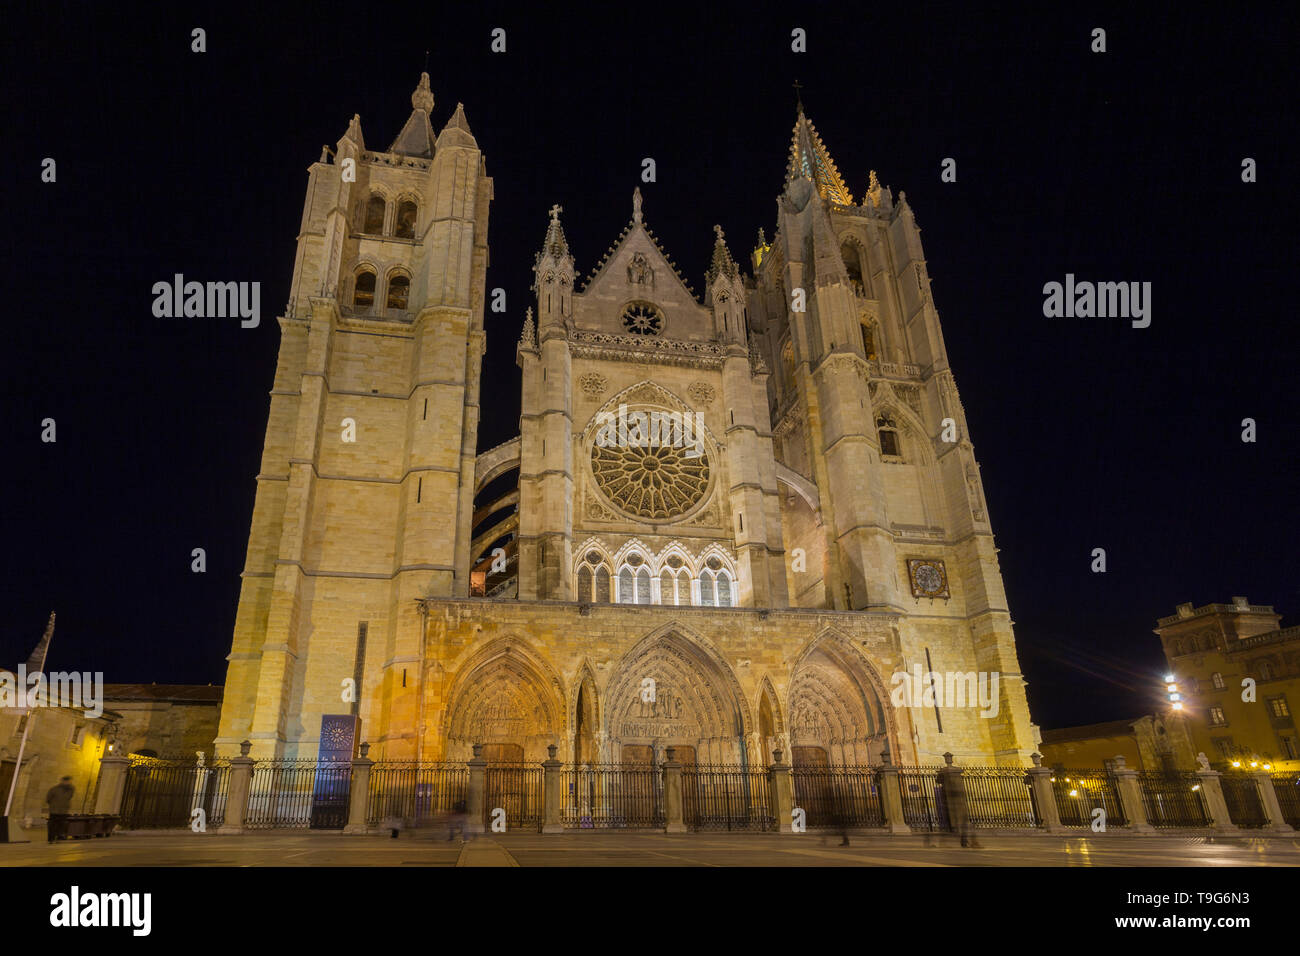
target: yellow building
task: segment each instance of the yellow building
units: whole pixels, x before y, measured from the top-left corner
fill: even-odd
[[[1118,757],[1124,757],[1124,765],[1134,770],[1151,771],[1196,769],[1195,754],[1185,718],[1175,715],[1168,719],[1148,715],[1137,718],[1042,731],[1040,750],[1045,766],[1087,769],[1094,768],[1114,769],[1118,764]]]
[[[1182,698],[1169,706],[1181,703],[1196,750],[1204,753],[1218,769],[1230,766],[1300,772],[1300,737],[1297,733],[1293,708],[1300,703],[1300,627],[1279,628],[1280,617],[1271,606],[1252,605],[1243,597],[1234,597],[1232,605],[1213,604],[1194,609],[1190,603],[1178,606],[1176,614],[1159,620],[1155,632],[1161,639],[1175,689],[1169,692]]]

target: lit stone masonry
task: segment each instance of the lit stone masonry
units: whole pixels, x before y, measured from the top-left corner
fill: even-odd
[[[682,763],[768,764],[777,748],[796,766],[878,762],[887,747],[895,764],[939,764],[947,751],[960,763],[1029,765],[1035,742],[977,461],[941,333],[912,210],[871,174],[860,206],[801,108],[796,120],[774,236],[762,234],[743,274],[719,225],[698,297],[649,228],[638,188],[629,221],[581,285],[557,206],[529,211],[546,230],[532,268],[534,298],[491,317],[493,349],[513,347],[521,378],[520,436],[479,452],[479,425],[492,181],[459,104],[434,136],[434,98],[423,76],[405,126],[386,152],[366,148],[358,118],[312,168],[270,408],[217,747],[230,756],[247,737],[256,756],[317,757],[325,718],[334,741],[350,716],[374,759],[466,759],[479,743],[487,760],[542,761],[553,743],[561,761],[660,761],[671,745]],[[892,704],[890,675],[915,672],[996,674],[997,707]]]

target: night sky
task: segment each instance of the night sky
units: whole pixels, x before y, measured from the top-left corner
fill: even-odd
[[[896,5],[726,7],[710,3],[674,15],[654,3],[603,14],[428,4],[277,9],[219,4],[183,12],[56,4],[8,15],[3,48],[7,332],[3,352],[2,667],[26,657],[52,609],[59,614],[48,669],[103,671],[108,682],[224,682],[279,339],[309,167],[359,112],[368,148],[385,150],[403,125],[428,49],[436,132],[461,101],[494,181],[488,286],[507,289],[509,312],[489,315],[481,451],[518,434],[519,378],[513,352],[550,206],[558,201],[579,272],[585,277],[631,216],[631,190],[641,185],[646,221],[698,292],[718,223],[745,268],[759,226],[773,234],[795,112],[793,83],[854,195],[860,199],[870,170],[909,199],[922,230],[929,275],[980,466],[1035,721],[1045,728],[1137,716],[1158,706],[1162,654],[1151,629],[1180,602],[1215,603],[1243,594],[1300,624],[1300,553],[1295,546],[1299,426],[1295,412],[1295,12],[1204,17],[1185,7],[1175,23],[1123,6],[1018,15]],[[262,324],[245,330],[236,319],[154,319],[151,286],[178,273],[200,281],[260,281]],[[1043,317],[1043,285],[1069,274],[1088,280],[1152,282],[1152,323]],[[1093,27],[1107,29],[1107,53],[1089,52]],[[507,30],[507,53],[491,54],[489,32]],[[640,182],[641,158],[656,159],[657,183]],[[939,181],[943,158],[957,159],[958,182]],[[1243,157],[1258,161],[1258,183],[1241,182]],[[207,30],[207,53],[190,52],[192,28]],[[808,53],[790,52],[793,28],[807,30]],[[44,157],[57,159],[57,183],[39,181]],[[194,547],[207,549],[207,573],[190,572]],[[1107,549],[1108,573],[1090,572],[1095,547]],[[57,443],[40,441],[43,418],[57,420]],[[1257,443],[1240,440],[1245,417],[1257,421]]]

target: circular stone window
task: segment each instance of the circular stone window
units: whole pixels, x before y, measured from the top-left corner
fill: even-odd
[[[626,306],[622,315],[622,324],[627,331],[633,334],[650,336],[661,334],[663,327],[663,315],[656,307],[649,303],[643,302],[634,302]]]
[[[709,487],[710,465],[708,457],[702,447],[659,444],[646,447],[595,444],[592,449],[591,466],[597,487],[617,507],[634,516],[658,520],[683,517],[704,499]]]

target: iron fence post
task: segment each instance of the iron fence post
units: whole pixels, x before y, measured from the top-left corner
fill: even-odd
[[[561,763],[556,757],[558,747],[553,744],[548,746],[548,759],[542,762],[544,776],[543,795],[542,833],[558,833],[563,831],[561,816],[560,770]]]
[[[1271,774],[1266,771],[1255,771],[1250,774],[1256,779],[1260,798],[1268,824],[1266,830],[1278,833],[1294,833],[1296,829],[1286,822],[1282,809],[1275,790]]]
[[[100,778],[93,813],[100,814],[120,815],[121,805],[126,783],[126,771],[130,764],[130,759],[124,756],[106,756],[101,759]]]
[[[481,756],[483,744],[472,744],[473,756],[467,763],[469,771],[469,780],[467,794],[467,815],[466,830],[470,833],[480,834],[486,832],[485,823],[485,772],[487,761]]]
[[[1239,833],[1240,829],[1233,823],[1223,793],[1220,772],[1212,770],[1207,771],[1197,771],[1206,805],[1210,815],[1213,829],[1222,833]]]
[[[360,748],[360,756],[353,759],[351,766],[353,771],[349,803],[348,821],[342,831],[346,834],[363,834],[367,832],[367,815],[371,773],[374,762],[368,759],[369,743],[365,741]]]
[[[781,833],[793,833],[793,792],[790,765],[783,762],[783,752],[778,749],[773,751],[774,760],[769,769],[769,774],[772,810],[775,818],[777,831]]]
[[[1051,781],[1052,769],[1041,766],[1041,755],[1035,752],[1032,756],[1034,766],[1027,771],[1030,778],[1035,807],[1039,816],[1038,827],[1048,833],[1060,833],[1067,831],[1061,822],[1059,811],[1056,802],[1054,789]]]
[[[675,759],[675,747],[669,747],[666,751],[666,760],[663,765],[664,783],[664,799],[665,833],[682,833],[687,831],[683,816],[682,785],[682,764]]]
[[[225,834],[243,833],[248,798],[251,788],[251,780],[254,761],[248,755],[251,749],[251,742],[245,739],[241,744],[241,755],[230,760],[230,778],[224,822],[218,833]]]
[[[879,784],[881,799],[881,806],[885,832],[892,834],[911,834],[911,829],[905,819],[902,800],[902,794],[899,768],[892,764],[890,752],[886,748],[881,755],[882,764],[879,769]]]

